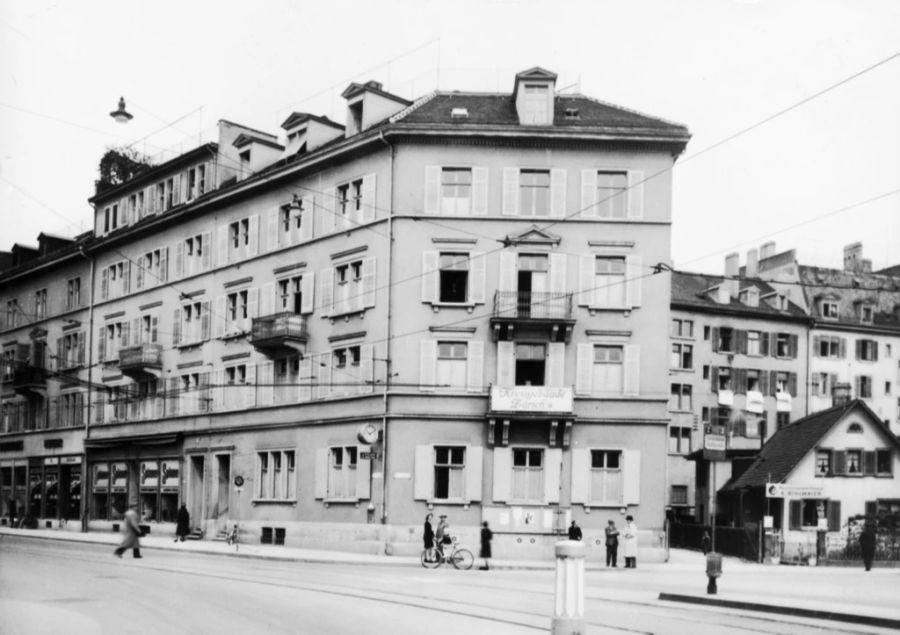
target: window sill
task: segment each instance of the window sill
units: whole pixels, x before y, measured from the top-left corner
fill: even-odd
[[[330,507],[332,505],[353,505],[358,508],[361,500],[357,498],[326,498],[322,499],[323,503],[326,508]]]
[[[598,313],[623,313],[626,317],[632,312],[632,307],[623,306],[619,307],[610,307],[588,306],[589,314],[592,316]]]
[[[245,337],[248,335],[248,331],[235,331],[226,333],[219,338],[224,341],[237,339]]]
[[[680,373],[691,373],[695,370],[692,368],[671,368],[669,369],[671,372]]]
[[[620,502],[590,502],[586,503],[583,503],[584,508],[586,513],[590,513],[591,509],[611,509],[609,508],[619,509],[626,506],[625,504]]]
[[[468,313],[472,313],[476,305],[474,302],[431,302],[433,313],[439,313],[442,308],[447,309],[460,309],[464,308]]]
[[[433,511],[436,506],[443,506],[447,507],[452,506],[461,506],[465,511],[469,510],[471,502],[460,499],[428,499],[427,504],[429,511]]]
[[[297,506],[299,500],[295,499],[275,499],[259,498],[255,498],[251,500],[251,504],[255,506],[258,505],[284,505]]]

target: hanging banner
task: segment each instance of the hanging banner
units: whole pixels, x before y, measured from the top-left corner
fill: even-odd
[[[106,464],[93,464],[93,491],[98,492],[107,492],[109,485],[109,466]]]
[[[156,489],[159,484],[159,469],[156,461],[142,461],[140,464],[140,489]]]
[[[163,460],[160,464],[161,488],[165,491],[177,491],[180,483],[180,465],[178,460]]]
[[[111,464],[110,474],[111,482],[110,488],[112,492],[122,493],[127,492],[128,478],[127,462],[115,462]]]

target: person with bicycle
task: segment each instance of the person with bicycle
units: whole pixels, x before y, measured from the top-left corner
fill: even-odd
[[[447,521],[447,515],[440,515],[438,527],[435,532],[435,547],[440,559],[443,560],[444,556],[444,545],[452,544],[452,538],[449,533],[449,525]]]

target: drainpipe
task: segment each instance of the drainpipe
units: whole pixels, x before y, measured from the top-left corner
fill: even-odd
[[[388,519],[389,485],[388,440],[389,398],[392,352],[391,348],[392,308],[392,286],[389,282],[387,289],[386,341],[385,352],[385,380],[383,398],[382,444],[383,451],[382,468],[382,500],[381,523],[386,526]],[[388,234],[388,282],[393,279],[393,238],[394,180],[394,165],[395,149],[393,145],[384,138],[383,129],[379,134],[379,138],[390,150],[389,183]]]
[[[812,333],[815,320],[811,320],[807,322],[807,333],[806,370],[805,391],[806,395],[805,404],[805,416],[810,415],[810,405],[811,397],[810,393],[811,381],[811,365]]]
[[[90,424],[92,412],[92,387],[93,361],[94,312],[95,266],[95,258],[88,256],[85,252],[82,244],[78,249],[79,254],[84,258],[90,261],[90,276],[89,317],[87,345],[87,368],[88,372],[87,385],[87,405],[85,415],[82,458],[81,481],[82,523],[81,532],[86,533],[88,529],[88,479],[89,479],[86,443],[90,434]]]

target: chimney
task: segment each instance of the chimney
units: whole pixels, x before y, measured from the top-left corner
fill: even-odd
[[[759,260],[764,260],[771,257],[775,255],[775,241],[770,241],[761,245],[760,250],[759,256]]]
[[[747,259],[745,269],[745,276],[748,278],[754,278],[759,275],[758,258],[758,253],[756,249],[752,249],[747,252]]]
[[[737,278],[739,274],[739,255],[736,251],[725,256],[725,279],[722,284],[727,291],[729,298],[737,298],[739,291],[739,281]]]
[[[843,252],[843,267],[844,271],[854,273],[860,271],[862,266],[862,252],[863,246],[861,242],[854,242],[844,247]]]
[[[832,406],[840,406],[845,405],[851,401],[851,384],[847,383],[834,383],[832,390]]]

